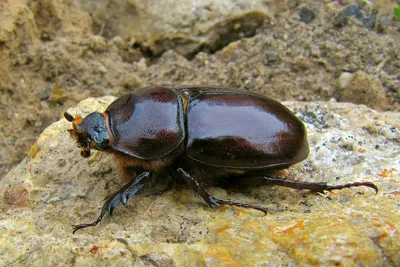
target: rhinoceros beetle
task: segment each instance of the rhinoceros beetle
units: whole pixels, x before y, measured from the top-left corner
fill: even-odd
[[[151,87],[136,90],[115,100],[103,113],[94,112],[84,118],[74,117],[67,112],[63,115],[73,126],[70,133],[77,143],[83,157],[89,157],[91,148],[114,154],[116,161],[120,166],[124,177],[129,177],[130,181],[120,190],[108,197],[102,208],[100,215],[93,223],[74,225],[74,233],[81,228],[97,225],[108,211],[111,216],[115,207],[121,202],[124,206],[128,199],[143,190],[144,186],[155,177],[165,179],[169,177],[180,178],[187,182],[204,200],[209,206],[230,205],[246,208],[251,208],[265,212],[265,207],[217,199],[206,192],[203,186],[224,183],[244,185],[256,185],[273,184],[298,189],[306,189],[320,192],[359,186],[371,187],[377,192],[378,188],[371,182],[359,182],[332,186],[325,183],[303,182],[267,176],[268,170],[286,168],[305,159],[309,152],[306,129],[303,123],[287,108],[278,102],[260,95],[215,87],[190,86],[177,88]]]

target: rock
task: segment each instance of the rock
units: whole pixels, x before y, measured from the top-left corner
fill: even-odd
[[[108,45],[104,37],[93,35],[91,36],[90,36],[88,41],[90,44],[90,48],[95,52],[99,53],[104,52],[108,50]]]
[[[12,76],[16,66],[27,65],[31,63],[34,59],[36,51],[36,47],[41,45],[40,41],[48,41],[58,36],[76,38],[81,37],[91,32],[91,23],[89,15],[81,11],[73,4],[66,5],[52,0],[43,0],[30,3],[32,1],[7,1],[0,4],[2,14],[0,18],[0,43],[1,47],[0,54],[0,89],[15,90],[15,85],[8,84],[13,78]]]
[[[293,63],[292,68],[295,72],[304,71],[311,69],[313,65],[312,61],[311,61],[307,58],[300,56],[301,57],[297,58],[295,62]]]
[[[381,33],[385,33],[386,30],[389,25],[389,16],[385,15],[383,15],[378,18],[377,30]]]
[[[317,17],[318,11],[314,7],[307,5],[306,5],[302,7],[299,12],[300,21],[301,21],[307,24],[311,22]]]
[[[359,4],[355,5],[349,5],[345,8],[342,11],[335,19],[336,21],[335,25],[341,27],[347,25],[350,17],[354,18],[362,23],[366,28],[371,29],[375,27],[376,21],[376,16],[378,12],[378,10],[374,9],[369,9],[368,5],[366,6],[362,4]]]
[[[270,50],[266,52],[266,56],[267,62],[266,62],[267,64],[272,63],[279,61],[279,52],[272,50]]]
[[[69,3],[65,3],[64,1],[46,0],[35,1],[31,3],[28,1],[24,0],[18,2],[25,2],[34,16],[35,22],[40,32],[40,36],[43,41],[47,41],[52,40],[58,36],[80,38],[88,34],[92,31],[90,15],[80,10],[77,4],[73,2]]]
[[[96,32],[102,33],[107,37],[121,36],[124,40],[134,40],[136,45],[147,55],[159,55],[170,48],[182,55],[191,57],[200,50],[209,51],[215,51],[240,38],[254,35],[257,29],[267,17],[272,15],[264,1],[258,0],[249,2],[244,0],[236,1],[231,0],[213,1],[180,1],[178,6],[174,0],[162,1],[155,0],[147,1],[140,0],[96,1],[79,0],[82,10],[92,14]]]
[[[397,201],[400,190],[400,155],[399,150],[400,123],[396,112],[378,112],[363,106],[346,103],[324,102],[285,102],[306,123],[310,142],[310,157],[282,173],[291,178],[338,184],[357,181],[372,181],[381,189],[376,196],[369,188],[355,188],[331,192],[324,195],[273,186],[252,187],[237,189],[208,188],[211,195],[246,203],[256,203],[269,207],[269,213],[265,216],[257,211],[225,206],[212,210],[187,185],[180,185],[160,195],[140,196],[129,200],[126,207],[117,207],[112,217],[106,216],[98,226],[82,230],[73,235],[71,225],[92,221],[98,216],[105,197],[122,186],[111,156],[94,153],[88,160],[81,157],[67,131],[72,126],[64,118],[51,125],[42,133],[26,159],[6,176],[0,183],[0,266],[23,265],[31,266],[56,265],[100,266],[109,265],[119,266],[156,264],[161,266],[226,265],[253,266],[257,264],[294,265],[377,265],[392,266],[400,264],[400,209]],[[79,114],[83,116],[94,111],[103,111],[114,97],[89,98],[68,111],[73,115]]]
[[[349,84],[351,76],[352,76],[352,73],[348,72],[343,72],[339,77],[338,81],[338,85],[340,89],[343,89]]]
[[[23,65],[32,60],[34,54],[34,50],[31,46],[39,41],[39,32],[32,13],[27,6],[19,2],[15,2],[11,4],[1,4],[0,6],[2,14],[0,17],[0,42],[1,46],[0,55],[0,88],[11,90],[15,90],[11,83],[13,76],[12,70],[14,65],[18,64]]]
[[[387,108],[387,103],[386,94],[384,89],[380,81],[376,78],[361,71],[357,71],[348,78],[347,85],[346,82],[346,74],[342,74],[339,78],[339,89],[337,93],[339,101],[344,102],[350,102],[358,104],[364,104],[376,109],[382,110]]]
[[[54,120],[43,114],[46,110],[40,107],[42,100],[52,97],[45,93],[39,95],[44,88],[49,87],[44,77],[40,77],[36,63],[37,52],[39,48],[60,36],[74,41],[90,33],[92,21],[88,14],[80,11],[72,1],[46,0],[33,1],[27,0],[19,0],[17,1],[0,1],[0,89],[1,93],[0,102],[1,115],[0,124],[5,126],[0,134],[2,145],[0,149],[0,180],[11,169],[19,163],[41,131],[43,130],[41,125],[47,125]],[[57,72],[57,66],[53,66],[52,72]],[[25,119],[26,117],[34,118],[35,122]],[[57,114],[57,111],[51,110],[50,114]]]

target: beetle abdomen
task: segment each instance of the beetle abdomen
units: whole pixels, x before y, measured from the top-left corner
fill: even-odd
[[[188,137],[186,154],[191,158],[208,165],[232,168],[264,168],[286,166],[301,161],[307,157],[309,151],[308,146],[306,130],[302,122],[288,109],[276,101],[256,95],[231,91],[227,92],[202,92],[189,101],[187,108],[187,117]]]
[[[105,111],[109,113],[110,123],[110,128],[113,138],[112,147],[116,150],[140,159],[148,160],[161,158],[169,153],[181,144],[185,137],[183,113],[182,100],[179,94],[174,90],[168,88],[158,87],[151,87],[138,90],[133,93],[122,96],[112,103]]]

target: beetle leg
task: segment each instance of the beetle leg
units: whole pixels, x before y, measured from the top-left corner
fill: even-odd
[[[324,182],[305,182],[293,180],[271,177],[263,176],[265,177],[250,177],[249,179],[254,178],[252,179],[259,180],[259,184],[271,184],[297,189],[305,189],[309,190],[323,193],[323,191],[342,190],[340,189],[355,187],[364,186],[369,187],[375,190],[375,193],[378,193],[378,187],[374,184],[370,182],[359,182],[349,183],[341,185],[328,185]]]
[[[239,207],[256,209],[257,210],[264,212],[266,215],[267,211],[268,210],[264,207],[248,204],[240,203],[229,201],[214,198],[214,197],[209,195],[200,184],[196,179],[186,172],[181,168],[178,168],[177,171],[190,186],[201,196],[208,205],[212,208],[215,206],[224,205],[231,205]]]
[[[101,212],[98,218],[94,222],[87,224],[72,225],[74,228],[73,233],[80,229],[88,227],[95,226],[99,223],[107,212],[111,216],[115,207],[120,203],[126,205],[128,199],[133,196],[140,191],[143,187],[145,178],[148,178],[150,174],[149,172],[143,172],[130,182],[123,187],[118,191],[108,197],[105,203],[102,208]]]

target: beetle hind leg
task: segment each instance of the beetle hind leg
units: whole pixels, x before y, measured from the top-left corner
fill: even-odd
[[[126,205],[128,199],[133,196],[140,191],[143,187],[145,178],[149,177],[150,173],[148,172],[143,172],[119,190],[113,194],[108,197],[105,203],[102,208],[101,212],[98,218],[92,223],[84,224],[73,225],[73,234],[80,229],[87,228],[87,227],[96,226],[102,219],[107,212],[108,212],[111,217],[113,211],[118,204],[121,203],[124,205]]]
[[[265,185],[265,184],[282,186],[300,190],[300,189],[304,189],[322,193],[325,191],[339,190],[347,188],[364,186],[369,187],[375,190],[375,193],[378,193],[378,187],[374,184],[370,182],[358,182],[350,183],[339,185],[329,185],[325,182],[306,182],[279,178],[263,176],[256,176],[254,177],[246,177],[246,179],[241,179],[237,180],[237,184],[256,185]]]
[[[186,172],[181,168],[178,168],[177,171],[190,186],[198,193],[211,208],[221,205],[230,205],[245,208],[250,208],[258,210],[264,212],[266,215],[267,211],[267,208],[260,206],[235,202],[218,199],[213,197],[208,194],[196,179]]]
[[[325,191],[339,190],[347,188],[364,186],[369,187],[375,190],[375,193],[378,193],[378,187],[374,184],[370,182],[358,182],[350,183],[339,185],[329,185],[324,182],[304,182],[300,181],[290,180],[280,178],[264,177],[263,178],[267,183],[297,189],[307,189],[309,190],[323,193]]]

